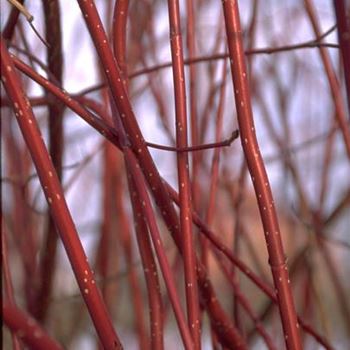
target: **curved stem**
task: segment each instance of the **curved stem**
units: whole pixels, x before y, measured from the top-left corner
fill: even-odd
[[[232,77],[238,121],[241,137],[242,146],[254,187],[265,234],[266,243],[269,255],[269,261],[278,298],[279,307],[284,333],[284,338],[288,349],[302,349],[297,318],[289,279],[287,266],[282,244],[280,230],[272,194],[263,159],[262,159],[255,132],[249,87],[244,54],[238,4],[235,0],[223,1],[223,6],[228,44],[230,57]]]

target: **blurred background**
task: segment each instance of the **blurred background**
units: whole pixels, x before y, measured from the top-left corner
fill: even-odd
[[[349,161],[341,132],[336,121],[336,108],[318,45],[322,43],[339,83],[343,112],[349,116],[345,91],[343,67],[340,58],[333,1],[313,1],[310,14],[303,1],[252,0],[239,2],[249,75],[256,132],[271,184],[280,222],[298,314],[337,349],[347,349],[350,345],[349,282],[350,268],[349,210],[350,192]],[[68,108],[63,108],[62,163],[62,181],[70,211],[125,349],[138,349],[140,320],[135,317],[135,293],[139,293],[143,302],[143,322],[148,327],[147,293],[135,235],[122,154]],[[1,95],[1,131],[2,221],[16,303],[30,311],[30,297],[37,295],[42,285],[39,277],[47,251],[48,209],[41,187],[15,119],[2,88]],[[193,207],[234,253],[264,280],[272,283],[263,231],[250,177],[246,168],[240,140],[217,152],[212,149],[190,153]],[[180,1],[185,58],[198,58],[195,63],[185,65],[190,145],[198,145],[227,139],[238,126],[229,65],[227,61],[227,42],[221,3],[217,1],[198,0],[194,2],[193,45],[187,43],[189,28],[186,1]],[[172,71],[170,66],[146,70],[171,61],[167,5],[165,1],[145,0],[129,2],[126,48],[129,97],[144,137],[149,142],[171,146],[175,145],[175,115]],[[110,117],[108,96],[98,58],[77,3],[73,1],[59,1],[62,36],[62,87],[95,113],[94,102]],[[96,336],[61,243],[58,239],[53,252],[52,287],[47,297],[47,309],[40,318],[48,331],[68,349],[96,349]],[[235,308],[232,288],[213,255],[208,251],[208,271],[221,303],[230,315],[236,315],[252,350],[266,347],[251,320],[241,307]],[[241,273],[236,272],[236,281],[278,348],[283,348],[278,308],[270,303],[267,297]],[[20,16],[10,47],[12,52],[45,76],[47,63],[46,48],[31,29],[24,17]],[[22,74],[21,77],[46,143],[50,144],[48,101],[52,103],[41,87]],[[161,175],[177,189],[176,153],[149,148]],[[179,349],[180,340],[165,288],[161,280],[165,309],[165,349]],[[168,257],[178,281],[183,281],[182,260],[160,217],[158,219]],[[25,4],[34,18],[33,25],[45,37],[42,1],[31,1]],[[113,1],[96,1],[101,18],[111,37]],[[203,349],[212,349],[208,320],[203,316]],[[1,4],[1,30],[6,25],[11,5],[3,0]],[[305,349],[320,349],[314,339],[303,333]],[[200,233],[194,229],[198,255],[202,254]],[[11,339],[5,327],[3,347],[10,350]],[[218,179],[213,180],[213,164],[218,161]],[[319,35],[310,21],[313,13],[317,21]],[[183,285],[179,283],[179,292],[183,295]]]

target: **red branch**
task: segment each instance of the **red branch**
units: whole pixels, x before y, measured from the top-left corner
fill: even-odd
[[[82,294],[86,303],[100,339],[105,348],[111,349],[116,348],[122,348],[119,340],[114,330],[106,309],[96,285],[92,270],[89,265],[73,221],[67,206],[62,188],[46,148],[36,121],[29,103],[24,93],[11,58],[6,47],[3,39],[1,37],[1,63],[2,81],[9,98],[13,104],[12,106],[25,141],[31,154],[35,166],[50,209],[50,212],[59,232]]]
[[[276,290],[278,297],[279,308],[283,326],[285,341],[288,349],[301,349],[301,343],[298,324],[292,294],[286,261],[284,254],[281,238],[280,230],[271,190],[263,160],[261,156],[255,132],[252,110],[250,93],[243,47],[241,26],[237,1],[233,0],[223,1],[223,6],[229,51],[234,92],[239,127],[241,135],[241,140],[243,149],[253,184],[265,233],[265,237],[269,255],[269,260]]]
[[[34,319],[24,312],[16,307],[14,304],[4,303],[2,307],[3,316],[3,320],[7,327],[11,330],[26,344],[32,349],[45,350],[63,350],[63,347],[55,340],[50,337],[47,333]]]
[[[200,349],[200,325],[199,308],[198,289],[196,277],[195,255],[192,228],[192,209],[191,188],[189,176],[189,167],[188,152],[177,153],[178,184],[180,200],[180,227],[182,240],[185,280],[185,286],[187,309],[188,324],[192,331],[192,335],[195,349]],[[176,143],[178,148],[184,148],[188,147],[187,136],[186,90],[185,87],[185,78],[183,56],[182,40],[180,24],[179,4],[177,0],[168,0],[169,23],[172,63],[175,103],[176,125]]]

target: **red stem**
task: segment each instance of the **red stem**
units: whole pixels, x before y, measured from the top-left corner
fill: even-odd
[[[55,225],[48,212],[44,238],[44,246],[42,253],[40,264],[40,274],[39,287],[36,293],[36,298],[34,306],[33,315],[40,321],[44,321],[47,315],[51,294],[56,260],[57,242],[58,238]],[[55,78],[58,84],[62,86],[63,63],[60,17],[60,8],[57,0],[43,0],[43,9],[45,20],[45,37],[48,44],[47,53],[48,69]],[[55,98],[48,106],[49,142],[49,152],[58,177],[61,182],[62,174],[62,167],[63,147],[64,143],[63,136],[63,115],[65,106]]]
[[[92,126],[115,145],[120,148],[118,137],[112,129],[88,112],[78,103],[72,99],[69,95],[65,94],[58,88],[36,73],[28,66],[23,63],[18,59],[14,59],[14,63],[22,70],[31,77],[47,88],[58,97],[65,101],[65,102],[70,108],[76,112],[88,123]],[[211,302],[206,304],[211,316],[220,319],[221,313],[216,298],[209,297],[207,300]],[[217,247],[221,247],[221,243],[209,231],[205,231],[205,226],[198,216],[194,216],[194,221],[203,231],[204,234],[208,235],[209,240]],[[153,172],[146,172],[145,175],[150,183],[151,189],[161,196],[165,201],[166,192],[160,191],[158,186]],[[300,324],[324,346],[328,349],[332,349],[326,340],[317,334],[312,327],[304,323]],[[350,196],[346,195],[339,205],[330,216],[328,220],[330,223],[345,206],[349,201]],[[202,266],[199,271],[201,272],[199,278],[203,287],[207,284],[210,285],[210,283],[205,277],[205,271]],[[168,212],[164,210],[166,201],[157,203],[163,208],[161,214],[166,215]],[[166,221],[173,220],[173,216],[165,216]],[[219,333],[225,340],[226,332],[222,334],[220,329]],[[171,188],[171,195],[177,195],[175,191]],[[232,334],[226,339],[234,339]],[[247,277],[250,277],[250,270],[248,269]],[[241,269],[244,273],[247,269],[243,267]],[[201,293],[203,293],[204,288],[201,288]],[[168,191],[170,186],[166,184]],[[174,227],[176,233],[176,222]],[[211,293],[211,291],[205,291],[206,293]],[[228,250],[226,253],[230,254]],[[141,158],[140,160],[145,160]]]
[[[5,299],[8,305],[12,305],[16,308],[16,305],[13,288],[11,274],[9,266],[8,255],[7,232],[5,229],[5,224],[6,223],[2,222],[1,239],[2,264],[2,272],[3,272]],[[13,350],[21,350],[22,346],[17,335],[15,331],[11,330],[11,333]]]
[[[13,109],[23,136],[30,152],[49,206],[51,214],[60,234],[82,294],[89,310],[90,314],[102,343],[107,349],[122,348],[119,340],[114,330],[106,309],[95,283],[92,271],[89,265],[73,221],[68,209],[60,183],[47,151],[29,103],[24,94],[21,85],[11,58],[2,38],[1,39],[1,62],[2,80],[8,96],[13,104]]]
[[[63,350],[63,348],[57,341],[50,337],[44,329],[31,317],[23,311],[17,308],[16,306],[9,303],[4,303],[2,307],[2,314],[4,323],[11,331],[15,332],[20,339],[29,347],[32,349],[45,350]]]
[[[120,118],[131,146],[137,157],[146,178],[153,193],[154,197],[163,217],[179,248],[181,247],[180,240],[180,233],[176,213],[156,167],[150,154],[147,149],[141,132],[132,109],[119,71],[114,59],[94,3],[92,0],[78,0],[80,6],[92,38],[94,42],[101,61],[104,67],[106,76],[113,98],[115,104],[120,114]],[[208,311],[215,324],[215,329],[222,342],[231,346],[235,345],[238,348],[245,349],[245,343],[236,330],[231,324],[216,298],[214,290],[206,276],[205,268],[199,265],[197,267],[198,278],[201,285],[201,294]],[[117,119],[117,114],[112,114]],[[116,125],[120,122],[116,120]]]
[[[126,164],[131,175],[133,176],[131,180],[136,190],[137,196],[140,198],[142,211],[141,213],[136,213],[136,215],[144,215],[147,221],[149,227],[154,249],[155,249],[158,259],[168,291],[169,297],[171,301],[183,341],[186,349],[194,349],[192,342],[192,338],[189,329],[186,325],[186,322],[176,290],[176,286],[162,242],[152,208],[143,179],[143,175],[136,160],[134,155],[130,149],[126,148],[124,152]]]
[[[117,183],[113,191],[116,198],[116,209],[119,220],[121,238],[128,274],[128,279],[130,287],[132,300],[135,326],[139,344],[139,348],[147,350],[149,342],[145,327],[144,314],[141,289],[136,268],[133,262],[133,255],[131,235],[129,221],[123,203],[123,185],[120,168],[118,176]]]
[[[126,27],[128,15],[129,0],[120,0],[115,2],[114,12],[113,17],[113,44],[114,54],[116,58],[123,80],[127,78],[126,50]]]
[[[189,65],[189,93],[190,115],[191,144],[195,145],[198,144],[198,122],[197,103],[198,99],[197,86],[197,69],[195,65]],[[186,0],[187,24],[187,28],[186,43],[188,55],[190,57],[195,57],[196,51],[195,39],[196,13],[195,8],[196,4],[194,0]],[[193,207],[198,210],[200,194],[200,184],[198,180],[199,158],[198,154],[192,154],[192,174],[191,178],[193,203]]]
[[[113,207],[113,199],[114,197],[112,191],[114,183],[113,181],[114,169],[116,169],[118,165],[115,161],[114,154],[114,148],[107,141],[104,143],[103,156],[103,168],[102,209],[103,216],[100,231],[100,236],[96,256],[96,261],[97,271],[103,282],[101,287],[102,295],[107,307],[110,308],[112,304],[112,297],[116,298],[115,291],[112,296],[110,292],[111,290],[110,285],[107,280],[109,273],[109,267],[112,253],[110,247],[112,239]],[[119,259],[119,254],[116,255]],[[116,265],[115,260],[113,265]]]
[[[265,233],[266,243],[269,255],[269,261],[278,298],[279,307],[284,333],[284,338],[288,349],[302,349],[298,323],[295,310],[287,267],[282,244],[279,225],[269,182],[255,133],[250,94],[243,47],[241,26],[237,1],[233,0],[223,1],[223,6],[231,64],[231,68],[238,121],[241,137],[242,145],[254,187],[261,217]]]
[[[335,116],[340,128],[349,160],[350,160],[350,135],[349,120],[346,116],[340,85],[332,65],[327,49],[323,47],[320,47],[319,50],[324,69],[328,79],[329,86],[333,99],[334,106],[336,111]],[[311,0],[304,0],[304,1],[309,18],[316,37],[320,37],[321,33],[315,11]]]
[[[278,299],[276,293],[271,286],[266,283],[259,278],[245,263],[237,258],[226,245],[222,242],[220,238],[212,232],[209,228],[201,219],[199,215],[195,212],[193,212],[193,221],[195,225],[197,225],[201,233],[205,235],[215,248],[225,255],[229,261],[233,264],[262,291],[276,304],[278,304]],[[333,349],[326,339],[321,336],[310,326],[298,317],[298,329],[300,324],[303,329],[307,332],[311,334],[319,343],[327,349]],[[176,204],[179,204],[179,200],[178,195],[174,189],[170,185],[166,184],[167,189],[171,197]]]
[[[109,125],[105,122],[84,108],[77,100],[72,97],[55,85],[51,83],[46,79],[34,71],[27,65],[17,58],[16,57],[12,57],[14,65],[25,74],[31,77],[35,81],[53,94],[59,99],[66,104],[66,106],[76,113],[84,120],[95,129],[99,132],[105,137],[113,143],[119,145],[119,141],[116,134],[115,130]],[[94,107],[98,107],[95,104]]]
[[[164,325],[163,306],[156,263],[154,258],[146,220],[145,220],[144,216],[137,214],[142,212],[142,205],[139,200],[135,198],[137,193],[132,181],[128,177],[129,191],[134,215],[136,236],[142,261],[147,288],[149,302],[150,318],[150,328],[151,337],[150,348],[156,350],[160,350],[164,349],[163,329]]]
[[[27,74],[37,81],[40,81],[41,84],[51,90],[57,96],[63,99],[68,106],[78,113],[80,116],[114,144],[118,147],[120,147],[117,135],[110,127],[106,129],[106,124],[102,123],[90,113],[89,113],[68,95],[63,93],[60,89],[51,84],[47,80],[31,70],[32,69],[17,59],[14,59],[14,63],[20,68],[24,70]],[[216,317],[220,318],[221,311],[218,308],[217,300],[210,297],[207,299],[211,301],[206,305],[212,317]],[[317,334],[312,327],[304,323],[301,323],[304,329],[309,332],[324,346],[328,349],[332,349],[326,340]],[[214,236],[210,236],[210,231],[202,231],[207,235],[209,234],[208,238],[215,246],[220,247],[221,245]],[[159,188],[156,184],[151,181],[155,178],[154,173],[151,172],[144,175],[150,175],[147,180],[151,182],[152,189],[158,190]],[[199,277],[202,286],[209,282],[204,277],[204,268],[200,269],[201,274]],[[193,218],[195,223],[203,230],[204,225],[198,216]],[[344,208],[350,196],[345,196],[345,199],[342,203],[341,208]],[[329,222],[337,215],[336,214],[330,216]],[[338,213],[341,209],[336,208],[334,211]],[[157,191],[157,194],[161,194],[163,195],[166,193]],[[162,213],[163,215],[167,214],[167,211],[163,210]],[[241,271],[245,272],[246,268],[242,267]],[[250,270],[248,270],[247,276],[250,277]],[[165,218],[169,221],[169,216]],[[209,290],[205,293],[211,293]],[[161,206],[163,209],[164,202]],[[230,254],[228,250],[226,253]],[[203,293],[202,288],[201,289],[201,293]],[[169,189],[168,185],[165,186]]]
[[[24,279],[24,286],[26,303],[29,308],[32,303],[35,292],[33,282],[33,277],[36,271],[36,253],[37,249],[36,242],[35,230],[33,230],[33,222],[32,217],[27,210],[26,196],[25,187],[22,185],[25,177],[29,174],[31,164],[25,160],[27,155],[23,146],[22,147],[16,142],[15,129],[11,127],[12,121],[10,117],[12,113],[9,109],[7,115],[1,122],[2,130],[6,130],[4,139],[5,145],[8,149],[10,155],[9,160],[9,174],[13,175],[20,174],[24,177],[18,186],[11,186],[13,201],[13,225],[11,234],[19,252],[25,274]],[[24,233],[23,222],[26,222],[25,235]]]
[[[333,3],[336,17],[337,25],[338,40],[340,47],[344,69],[344,74],[349,113],[350,115],[350,11],[349,2],[346,0],[333,0]]]
[[[2,32],[2,34],[3,38],[10,41],[12,38],[14,34],[14,32],[20,13],[16,6],[13,6],[12,5],[10,14]],[[25,3],[24,2],[24,0],[19,0],[18,2],[21,4]]]
[[[200,332],[200,317],[199,308],[198,289],[195,270],[196,266],[192,227],[192,210],[191,187],[189,176],[189,162],[187,153],[177,153],[178,184],[180,201],[180,226],[182,241],[184,265],[186,298],[188,323],[191,330],[195,349],[201,349]],[[169,0],[168,3],[170,39],[171,47],[173,74],[173,78],[175,101],[176,127],[176,144],[178,148],[185,148],[188,146],[187,139],[187,121],[185,80],[183,58],[182,38],[180,24],[179,4],[177,0]]]
[[[214,152],[211,169],[211,173],[208,205],[206,209],[205,221],[210,228],[214,218],[215,202],[217,189],[217,185],[219,173],[219,166],[220,150],[218,147]],[[217,142],[221,138],[223,119],[224,106],[226,89],[226,72],[227,64],[225,60],[222,66],[222,83],[221,85],[219,101],[216,119],[216,129],[215,138]],[[201,259],[204,265],[207,269],[209,268],[208,259],[209,258],[208,241],[203,235],[202,238],[202,254]]]
[[[260,319],[258,318],[248,300],[242,292],[239,287],[239,285],[233,272],[233,271],[228,269],[223,260],[222,257],[218,251],[215,251],[215,255],[220,266],[225,276],[233,288],[233,293],[239,302],[245,310],[254,323],[257,330],[265,341],[266,345],[269,350],[277,350],[273,342],[271,336],[267,332],[263,326]]]

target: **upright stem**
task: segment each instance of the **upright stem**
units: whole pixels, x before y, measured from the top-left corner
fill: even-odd
[[[107,41],[106,35],[96,9],[95,4],[92,0],[78,0],[78,2],[104,68],[107,80],[116,106],[119,112],[124,129],[133,150],[140,164],[143,173],[153,193],[155,200],[166,223],[169,230],[172,234],[178,247],[182,252],[182,247],[180,233],[177,216],[175,210],[168,193],[158,171],[148,150],[132,109],[121,75]],[[246,349],[246,343],[232,324],[220,304],[203,265],[197,259],[197,273],[198,281],[200,285],[201,297],[213,323],[216,332],[222,343],[232,347],[234,346],[238,349]],[[117,115],[113,114],[117,119]]]
[[[3,38],[7,40],[11,41],[11,40],[13,36],[16,25],[17,24],[20,13],[20,12],[16,6],[12,6],[11,9],[11,11],[7,21],[2,31]],[[18,2],[22,4],[23,4],[24,0],[19,0]]]
[[[114,56],[115,56],[122,75],[123,79],[127,78],[126,50],[126,31],[127,19],[129,4],[129,0],[120,0],[115,3],[113,18],[113,42]]]
[[[140,348],[144,349],[148,349],[149,343],[146,333],[142,306],[141,291],[135,268],[132,263],[132,255],[131,234],[125,210],[123,205],[121,184],[122,179],[119,173],[117,184],[118,188],[116,189],[117,203],[117,210],[119,214],[122,228],[122,234],[121,236],[124,247],[124,252],[129,271],[128,276],[130,287],[132,292],[135,320],[135,324]],[[116,1],[114,8],[113,21],[113,41],[114,55],[117,61],[126,90],[128,90],[127,75],[126,52],[126,28],[128,13],[129,1],[127,0]],[[112,106],[112,111],[118,113],[117,109]],[[119,120],[119,130],[123,128]],[[122,134],[125,134],[124,129]]]
[[[161,239],[154,215],[144,182],[143,176],[140,170],[135,156],[129,148],[126,148],[124,153],[126,164],[130,173],[132,185],[135,188],[137,196],[140,198],[142,205],[140,206],[142,211],[141,213],[135,213],[138,215],[144,215],[148,224],[154,248],[158,258],[159,263],[173,308],[174,312],[186,350],[190,350],[194,349],[190,332],[186,324],[177,292],[175,283],[165,251]]]
[[[40,279],[33,312],[38,320],[44,321],[47,314],[54,276],[55,264],[58,238],[55,225],[49,214],[47,216],[47,226],[45,230],[45,243],[40,264]],[[46,33],[45,38],[49,45],[47,52],[48,69],[60,85],[62,85],[63,65],[61,30],[60,17],[60,8],[57,0],[43,0],[43,9],[45,17],[45,25]],[[53,101],[49,104],[48,109],[49,139],[49,152],[58,177],[61,182],[62,174],[62,167],[63,147],[64,143],[63,136],[63,124],[64,104],[54,97]]]
[[[146,221],[143,215],[139,215],[142,211],[142,205],[139,199],[136,198],[136,190],[130,176],[128,179],[129,191],[133,209],[136,235],[138,245],[143,266],[144,274],[146,282],[149,304],[150,330],[151,335],[150,340],[150,348],[153,350],[164,350],[164,337],[163,333],[164,323],[164,310],[158,276],[157,266],[154,257]]]
[[[192,212],[191,189],[189,177],[189,167],[188,154],[187,153],[177,153],[178,182],[180,201],[180,222],[183,250],[185,281],[185,285],[187,308],[187,314],[189,326],[193,333],[192,334],[195,349],[200,349],[200,324],[198,290],[196,278],[196,267],[192,227]],[[176,124],[176,142],[178,148],[188,147],[187,136],[186,90],[185,85],[182,40],[180,24],[179,5],[178,0],[168,0],[170,34],[170,38],[173,67],[173,77],[175,100]]]
[[[2,269],[4,284],[4,293],[6,302],[10,305],[16,306],[12,281],[11,275],[8,258],[7,230],[5,228],[5,224],[6,223],[2,222],[1,237],[1,242],[2,264]],[[14,330],[11,330],[12,344],[13,350],[22,350],[23,348],[19,340],[18,336]]]
[[[189,96],[190,114],[191,136],[191,142],[193,146],[199,144],[198,139],[197,99],[197,70],[195,65],[189,65]],[[186,44],[189,57],[195,57],[196,52],[195,37],[195,23],[196,17],[195,4],[195,0],[186,0],[187,18],[187,29]],[[192,185],[193,207],[198,210],[200,185],[198,180],[199,158],[198,154],[194,153],[192,155],[192,174],[191,181]]]
[[[269,255],[269,260],[276,290],[281,318],[283,326],[285,342],[288,349],[302,349],[299,331],[299,326],[296,315],[287,267],[282,244],[279,225],[269,182],[262,157],[261,156],[255,132],[252,110],[250,92],[245,61],[238,5],[237,1],[233,0],[223,1],[223,6],[230,58],[232,76],[238,121],[243,149],[253,184],[265,233],[265,237]]]

